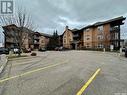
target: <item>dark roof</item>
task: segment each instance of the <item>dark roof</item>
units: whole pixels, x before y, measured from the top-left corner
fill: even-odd
[[[52,37],[52,35],[44,33],[36,32],[33,33],[41,36],[50,37],[48,38]]]
[[[18,27],[14,24],[9,24],[11,25],[2,26],[3,29],[9,29],[10,27],[14,27],[14,28],[19,30],[20,28],[21,30],[21,27]],[[33,31],[25,27],[22,28],[23,30],[23,31],[31,33],[35,31]]]
[[[52,35],[44,33],[39,33],[43,36],[48,37],[52,37]]]
[[[14,24],[9,24],[11,25],[2,26],[3,29],[4,27],[4,29],[12,26],[17,28],[18,27]]]
[[[70,31],[77,31],[79,30],[75,28]]]
[[[33,31],[25,27],[23,27],[23,31],[30,33],[33,33],[45,36],[46,37],[52,37],[52,35],[44,33],[36,32]],[[3,29],[7,29],[9,27],[13,26],[18,29],[22,28],[20,27],[18,27],[14,24],[9,24],[11,25],[2,26]]]
[[[101,22],[97,22],[91,25],[89,25],[81,29],[81,30],[86,29],[92,27],[94,27],[102,25],[109,23],[115,22],[118,21],[122,21],[126,19],[126,18],[122,16],[120,17],[119,17],[105,21]]]
[[[97,26],[109,23],[117,21],[121,21],[126,19],[126,18],[122,16],[120,17],[115,18],[102,22],[98,22],[93,25],[96,26]]]

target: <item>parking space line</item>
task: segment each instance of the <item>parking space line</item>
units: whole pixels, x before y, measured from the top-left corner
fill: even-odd
[[[28,75],[33,73],[36,72],[47,69],[53,67],[55,67],[62,64],[67,63],[68,63],[68,60],[65,61],[58,64],[55,64],[44,67],[40,68],[30,71],[24,73],[14,76],[8,78],[2,79],[1,78],[0,83],[2,83],[6,81],[20,77]]]
[[[97,70],[92,76],[85,84],[77,93],[76,95],[82,95],[82,94],[91,83],[96,77],[97,76],[101,69],[100,68],[98,69]]]

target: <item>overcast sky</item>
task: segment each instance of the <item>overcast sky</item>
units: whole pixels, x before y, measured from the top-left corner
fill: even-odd
[[[52,34],[55,29],[57,29],[59,34],[62,34],[66,25],[67,25],[71,28],[79,28],[79,29],[87,25],[91,24],[95,22],[107,20],[112,18],[120,16],[124,16],[127,17],[127,0],[15,0],[15,9],[16,9],[18,5],[23,6],[31,15],[35,24],[36,26],[37,24],[37,30],[38,32],[42,32]],[[125,25],[121,27],[122,31],[123,32],[127,32],[127,19]]]

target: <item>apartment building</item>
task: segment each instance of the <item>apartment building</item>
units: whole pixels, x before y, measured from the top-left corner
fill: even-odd
[[[4,31],[3,34],[4,32],[5,38],[5,42],[4,40],[5,44],[5,48],[11,48],[9,49],[14,48],[18,48],[20,39],[19,37],[23,37],[21,39],[22,48],[25,49],[31,48],[33,44],[32,39],[31,33],[34,32],[24,27],[22,30],[24,31],[21,33],[19,33],[20,27],[18,27],[14,24],[12,24],[10,25],[4,26],[2,27]]]
[[[83,30],[83,34],[84,40],[83,39],[84,44],[83,46],[87,48],[103,48],[110,49],[110,48],[112,45],[114,49],[117,50],[120,48],[120,44],[122,40],[121,41],[120,34],[120,26],[124,24],[123,21],[127,18],[121,17],[117,17],[119,18],[116,18],[102,22],[98,22],[92,25],[90,25],[82,29]]]
[[[32,31],[24,27],[22,32],[21,34],[19,33],[20,29],[20,27],[15,26],[17,25],[12,24],[10,25],[4,26],[2,27],[4,31],[3,34],[4,32],[5,38],[5,48],[13,49],[14,48],[18,48],[19,44],[19,40],[21,40],[18,38],[22,37],[22,41],[21,39],[22,44],[20,45],[22,45],[22,49],[29,49],[29,48],[33,50],[33,49],[37,49],[37,50],[41,48],[46,48],[50,38],[52,37],[52,35],[41,33]]]
[[[63,34],[63,47],[71,49],[72,47],[71,43],[72,44],[71,42],[73,41],[73,32],[72,34],[73,31],[69,29],[68,25],[67,27],[66,25],[65,30]]]
[[[88,48],[95,49],[99,49],[103,48],[110,49],[111,45],[115,50],[118,50],[120,48],[120,44],[122,40],[120,39],[120,35],[121,31],[120,30],[120,26],[124,24],[124,22],[123,21],[127,18],[121,17],[117,17],[119,18],[116,18],[102,22],[98,22],[94,24],[90,25],[87,26],[79,30],[74,30],[76,29],[71,30],[66,27],[65,32],[63,34],[63,47],[65,47],[73,49],[79,49],[83,48],[90,49]]]
[[[44,49],[46,49],[50,39],[50,38],[53,36],[48,34],[36,32],[34,34],[34,49],[46,48]]]

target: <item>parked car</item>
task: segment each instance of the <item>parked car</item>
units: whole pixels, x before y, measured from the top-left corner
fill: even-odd
[[[45,52],[47,50],[44,48],[40,48],[39,51]]]
[[[62,51],[63,49],[62,45],[60,48],[59,46],[59,51]]]
[[[127,57],[127,48],[125,48],[125,57]]]
[[[19,52],[21,53],[23,52],[18,49],[18,48],[14,48],[13,50],[14,54],[18,54]]]
[[[71,50],[67,48],[60,46],[62,47],[56,47],[55,50],[58,51],[62,51]]]
[[[71,49],[68,48],[62,47],[62,51],[67,51]]]
[[[9,49],[2,47],[0,49],[0,54],[9,54]]]
[[[59,51],[59,47],[57,47],[56,46],[55,51]]]
[[[122,50],[122,52],[125,52],[125,47],[123,47]]]

